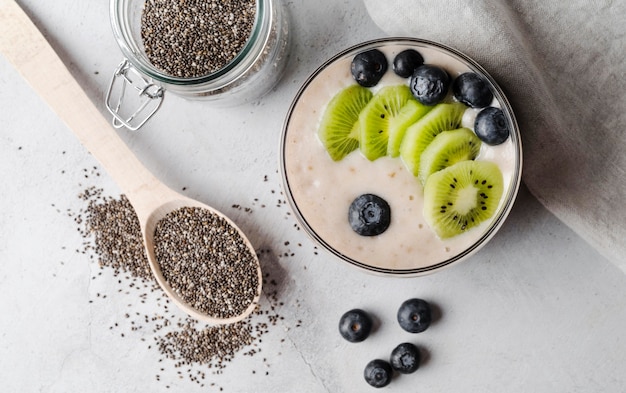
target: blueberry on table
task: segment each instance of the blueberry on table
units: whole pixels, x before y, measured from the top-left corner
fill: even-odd
[[[339,331],[343,338],[350,342],[354,343],[364,341],[369,335],[371,331],[373,323],[368,313],[360,309],[353,309],[343,314],[339,322]]]
[[[416,68],[410,79],[410,88],[413,95],[422,104],[430,106],[435,105],[442,101],[447,95],[450,85],[450,78],[447,72],[441,68],[431,65],[425,64]]]
[[[400,326],[406,331],[412,333],[420,333],[427,329],[430,325],[432,319],[431,314],[431,309],[429,303],[424,300],[416,298],[412,298],[402,303],[397,313],[397,319]]]
[[[386,361],[380,359],[376,359],[369,362],[366,366],[364,372],[364,377],[367,383],[374,387],[379,388],[386,386],[390,383],[392,378],[393,370],[390,364]]]
[[[413,343],[403,343],[394,348],[390,357],[390,363],[393,369],[403,374],[407,374],[412,373],[418,369],[420,364],[420,353],[418,348]]]
[[[397,54],[394,59],[393,64],[393,69],[396,74],[401,77],[406,78],[410,77],[414,73],[415,69],[423,64],[424,60],[420,53],[415,50],[411,49],[407,49]]]
[[[501,109],[494,107],[487,107],[478,113],[475,120],[474,130],[479,139],[490,145],[497,145],[502,143],[509,137],[509,130],[505,116]]]
[[[461,102],[473,108],[482,108],[490,105],[493,99],[493,95],[488,85],[484,79],[475,73],[471,72],[460,74],[453,82],[452,89],[455,97]]]
[[[381,234],[389,227],[391,220],[391,210],[389,205],[384,199],[372,194],[363,194],[355,199],[350,205],[348,215],[349,224],[354,231],[360,235],[365,236],[375,236]]]
[[[353,59],[351,65],[351,73],[356,82],[363,87],[372,87],[376,85],[387,71],[388,65],[387,59],[383,53],[375,48],[358,54]]]

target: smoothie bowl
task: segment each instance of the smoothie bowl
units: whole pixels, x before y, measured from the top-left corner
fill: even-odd
[[[466,259],[487,243],[501,226],[513,205],[521,180],[522,152],[518,126],[510,106],[501,89],[480,65],[460,52],[434,42],[409,38],[388,38],[364,43],[341,52],[320,66],[307,80],[297,94],[287,115],[282,135],[280,161],[285,193],[301,226],[323,248],[345,262],[374,273],[411,276],[426,274]]]

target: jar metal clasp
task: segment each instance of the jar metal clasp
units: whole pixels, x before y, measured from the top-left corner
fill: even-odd
[[[106,97],[106,107],[113,116],[112,124],[116,128],[125,127],[133,131],[137,130],[145,124],[156,112],[161,106],[164,96],[164,89],[150,81],[140,74],[127,59],[124,59],[117,68],[112,78]],[[134,89],[137,94],[131,92],[127,92],[128,87]]]

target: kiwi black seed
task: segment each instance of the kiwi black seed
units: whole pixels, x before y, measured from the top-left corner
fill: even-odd
[[[487,161],[470,160],[460,162],[437,172],[429,176],[426,182],[424,190],[424,217],[427,222],[440,238],[447,238],[458,235],[476,226],[493,216],[498,207],[503,191],[503,178],[501,172],[495,163]]]
[[[373,94],[369,89],[356,85],[351,85],[335,95],[328,104],[322,118],[318,132],[319,138],[333,160],[338,161],[359,147],[360,131],[359,115],[363,109],[371,99]]]
[[[359,116],[360,128],[360,148],[363,155],[368,159],[373,161],[387,154],[389,135],[389,129],[390,121],[398,115],[401,109],[409,100],[413,100],[412,95],[407,85],[394,85],[384,87],[370,100]]]
[[[446,103],[438,104],[415,123],[407,128],[406,132],[400,147],[400,155],[407,168],[414,176],[418,176],[420,165],[420,161],[422,153],[438,134],[444,131],[457,129],[460,125],[466,107],[463,103],[455,103]]]
[[[420,165],[418,177],[423,185],[429,176],[434,173],[458,162],[475,159],[479,154],[481,146],[481,140],[475,135],[473,131],[467,128],[461,128],[454,130],[444,131],[437,135],[422,153],[420,160]]]

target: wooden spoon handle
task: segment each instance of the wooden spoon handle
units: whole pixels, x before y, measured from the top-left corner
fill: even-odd
[[[32,87],[57,114],[75,134],[83,145],[92,153],[129,199],[140,199],[144,202],[144,197],[154,193],[155,189],[164,187],[138,160],[90,100],[45,38],[14,0],[0,0],[0,51]],[[148,211],[154,206],[144,206]]]

